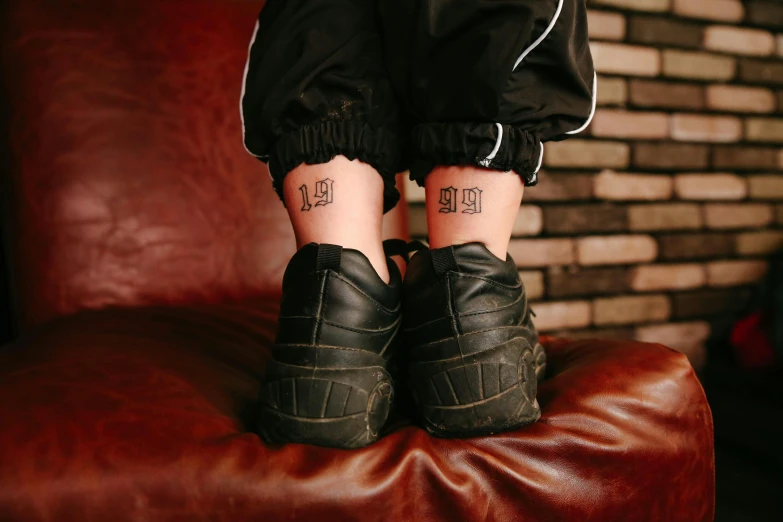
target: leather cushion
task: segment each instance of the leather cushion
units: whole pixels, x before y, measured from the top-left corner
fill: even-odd
[[[10,172],[13,228],[11,260],[19,302],[18,317],[24,325],[36,324],[79,309],[121,305],[216,301],[278,290],[282,273],[295,245],[284,209],[272,189],[267,169],[243,149],[238,101],[248,44],[262,2],[210,1],[69,0],[61,2],[13,0],[8,5],[8,30],[2,37],[8,103],[11,108],[10,146],[14,167]]]
[[[24,328],[86,308],[222,301],[279,292],[283,271],[296,246],[285,210],[272,188],[267,168],[243,149],[239,102],[248,47],[262,0],[11,0],[3,5],[2,57],[0,61],[10,118],[8,150],[12,168],[0,172],[0,206],[9,225],[9,260],[17,298],[16,317]],[[387,237],[405,237],[405,211],[402,207],[385,219]]]
[[[685,356],[661,346],[630,342],[547,340],[551,374],[538,391],[544,417],[537,424],[517,432],[468,440],[447,440],[430,437],[423,430],[402,422],[392,433],[364,450],[343,451],[298,445],[267,447],[251,432],[254,405],[275,326],[276,306],[250,303],[245,305],[86,312],[52,323],[0,351],[0,519],[12,521],[63,520],[331,520],[372,522],[384,520],[449,521],[503,520],[552,521],[712,521],[714,501],[713,433],[710,412],[701,388]]]

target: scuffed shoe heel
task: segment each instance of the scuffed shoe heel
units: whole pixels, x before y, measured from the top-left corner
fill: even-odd
[[[459,342],[448,340],[433,349],[422,348],[422,355],[437,353],[454,355],[442,359],[417,361],[411,364],[411,374],[415,383],[414,392],[424,426],[431,434],[442,437],[464,437],[486,435],[518,429],[539,420],[541,413],[536,397],[537,389],[537,373],[541,360],[534,351],[523,337],[512,337],[489,349],[478,348],[488,342],[497,342],[497,332],[482,332],[463,336]]]
[[[292,442],[347,449],[360,448],[376,441],[388,416],[393,398],[392,380],[387,372],[381,367],[331,370],[315,369],[273,362],[270,374],[262,392],[260,417],[258,428],[263,439],[270,443],[281,443]]]

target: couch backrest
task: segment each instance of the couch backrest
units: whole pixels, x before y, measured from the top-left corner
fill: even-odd
[[[296,245],[283,207],[271,189],[267,168],[246,153],[242,145],[238,105],[248,44],[262,2],[231,0],[11,0],[5,4],[7,29],[2,36],[6,100],[10,110],[10,167],[5,170],[4,196],[12,202],[6,217],[11,232],[9,253],[19,321],[24,327],[84,308],[168,303],[213,302],[279,291],[281,274]]]

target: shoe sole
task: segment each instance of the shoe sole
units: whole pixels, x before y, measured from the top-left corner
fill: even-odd
[[[415,348],[416,360],[411,363],[410,369],[413,391],[425,429],[435,436],[448,438],[487,435],[518,429],[539,420],[541,413],[536,397],[538,380],[543,378],[547,359],[543,347],[537,343],[533,348],[523,335],[524,330],[517,326],[473,333]]]
[[[335,448],[352,449],[366,446],[376,441],[389,414],[394,393],[392,379],[386,370],[384,358],[368,352],[337,347],[282,346],[275,348],[275,358],[270,362],[261,395],[261,408],[258,426],[262,438],[269,443],[301,443]]]

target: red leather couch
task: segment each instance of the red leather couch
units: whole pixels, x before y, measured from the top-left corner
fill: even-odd
[[[701,388],[685,357],[662,346],[636,343],[547,340],[551,374],[540,388],[541,422],[519,432],[467,440],[440,440],[403,421],[375,446],[351,452],[296,445],[266,447],[252,432],[255,401],[273,335],[281,273],[294,248],[291,231],[262,166],[242,150],[238,109],[241,76],[259,2],[233,0],[11,0],[4,5],[3,57],[4,101],[9,109],[9,162],[1,177],[14,287],[18,340],[0,350],[0,521],[296,520],[338,521],[709,521],[714,513],[714,465],[711,415]],[[404,236],[404,212],[390,216],[389,233]]]

